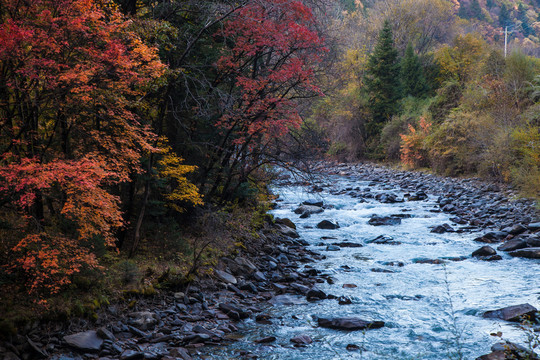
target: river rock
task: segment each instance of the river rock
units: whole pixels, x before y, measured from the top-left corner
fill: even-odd
[[[540,235],[529,235],[531,236],[524,237],[524,239],[529,247],[540,247]]]
[[[282,224],[276,224],[276,228],[282,235],[287,236],[293,238],[298,238],[300,237],[295,229],[294,229]]]
[[[534,318],[538,309],[527,303],[507,307],[496,310],[488,311],[483,314],[483,318],[501,319],[507,321],[521,321],[523,317],[530,317]]]
[[[253,341],[256,343],[269,343],[277,341],[275,336],[269,336],[259,339]]]
[[[308,345],[312,343],[313,341],[310,336],[302,334],[303,335],[298,335],[290,339],[291,342],[298,345]]]
[[[128,349],[128,350],[123,351],[119,358],[122,360],[142,360],[145,358],[145,354],[142,352]]]
[[[516,239],[512,239],[497,247],[498,250],[505,251],[505,252],[512,251],[520,249],[525,248],[527,247],[527,243],[523,240],[518,238]]]
[[[326,251],[339,251],[342,249],[338,246],[334,245],[329,245],[326,247]]]
[[[340,227],[338,223],[336,222],[331,221],[327,220],[323,220],[317,224],[317,228],[322,229],[329,229],[327,230],[337,229]]]
[[[234,259],[236,263],[245,269],[249,271],[248,272],[252,273],[256,271],[257,271],[257,267],[250,261],[248,259],[239,256]]]
[[[401,218],[395,217],[384,216],[380,216],[374,215],[368,222],[368,224],[375,226],[393,225],[397,225],[401,224]]]
[[[408,196],[406,196],[407,200],[410,201],[422,201],[428,199],[428,195],[423,191],[418,191],[418,192],[411,194]]]
[[[444,224],[434,227],[430,232],[440,234],[450,232],[455,232],[455,230],[448,224],[444,223]]]
[[[295,209],[293,213],[304,215],[309,215],[321,213],[325,210],[321,207],[310,205],[301,205],[301,206]]]
[[[306,205],[319,207],[323,207],[324,204],[323,201],[304,201],[303,200],[302,205]]]
[[[307,301],[308,300],[320,300],[325,299],[327,298],[327,294],[321,290],[316,287],[311,288],[306,294]]]
[[[497,231],[493,232],[489,232],[480,237],[475,238],[474,241],[486,243],[494,243],[502,241],[507,235],[508,237],[508,233],[500,231]]]
[[[284,225],[295,230],[297,229],[295,224],[288,218],[277,218],[273,221],[278,224]]]
[[[537,247],[533,248],[526,248],[513,251],[509,252],[510,255],[514,257],[518,257],[534,259],[540,259],[540,247]]]
[[[527,226],[529,230],[534,231],[539,231],[540,229],[540,222],[537,222],[533,223],[529,223]]]
[[[218,306],[219,309],[233,320],[240,320],[249,317],[249,313],[246,312],[239,307],[236,306],[228,303],[220,303]]]
[[[349,297],[345,296],[341,296],[337,298],[339,306],[340,305],[347,305],[352,304],[352,299]]]
[[[236,284],[237,284],[237,279],[231,274],[227,272],[215,269],[214,270],[214,275],[220,280],[225,283]]]
[[[331,245],[337,246],[349,248],[356,248],[363,247],[363,245],[358,243],[348,242],[337,242],[339,243],[334,243]]]
[[[484,246],[474,251],[472,254],[473,257],[478,257],[491,256],[496,254],[496,250],[495,250],[489,246]]]
[[[331,319],[323,318],[318,318],[318,322],[319,326],[332,329],[353,331],[354,330],[375,329],[383,327],[386,324],[382,321],[368,321],[353,317],[348,317],[344,318],[335,318]]]
[[[366,241],[366,243],[371,244],[369,243],[378,244],[395,245],[399,245],[402,243],[398,241],[396,241],[390,236],[386,235],[381,235],[373,239]]]
[[[375,199],[382,203],[395,203],[404,202],[404,200],[403,199],[398,197],[396,194],[390,192],[388,193],[380,193],[375,196]]]
[[[528,228],[521,224],[517,224],[510,227],[506,228],[501,231],[506,232],[512,235],[519,235],[523,233],[528,230]]]
[[[83,351],[93,352],[97,352],[100,350],[104,340],[97,336],[97,332],[93,330],[88,331],[82,332],[70,335],[64,336],[64,340],[70,346]]]
[[[130,324],[141,330],[145,331],[152,328],[157,324],[158,320],[157,314],[153,312],[145,311],[135,312],[128,314],[130,318]]]
[[[305,299],[297,296],[289,295],[277,295],[275,296],[269,300],[269,304],[270,303],[274,305],[303,305],[307,303]]]

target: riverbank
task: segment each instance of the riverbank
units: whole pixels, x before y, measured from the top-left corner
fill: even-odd
[[[294,223],[286,219],[278,219],[274,222],[268,217],[259,230],[237,247],[236,254],[222,257],[210,276],[175,291],[157,291],[155,295],[146,298],[143,294],[133,294],[120,303],[105,306],[98,312],[95,321],[79,319],[63,324],[41,324],[3,344],[0,350],[12,359],[24,359],[42,357],[71,359],[104,357],[125,359],[182,358],[199,357],[199,353],[211,354],[214,348],[230,347],[239,349],[236,354],[248,358],[257,356],[251,347],[237,346],[238,341],[247,341],[238,335],[238,329],[249,331],[250,326],[261,326],[274,330],[283,319],[276,318],[269,309],[269,302],[278,307],[299,307],[295,312],[299,314],[306,301],[339,305],[349,305],[358,301],[353,297],[338,294],[335,276],[330,271],[322,271],[315,266],[325,260],[324,251],[342,251],[368,246],[368,242],[345,239],[329,234],[328,239],[322,239],[322,248],[299,237],[298,232],[312,231],[308,228],[295,230]],[[475,179],[448,179],[426,174],[399,171],[368,164],[338,164],[318,163],[314,168],[319,175],[317,180],[307,185],[304,207],[285,208],[277,201],[278,209],[296,222],[303,217],[315,220],[319,216],[332,223],[332,217],[326,218],[335,204],[313,201],[321,193],[382,206],[397,204],[418,204],[430,197],[437,196],[436,205],[429,205],[429,211],[451,214],[452,222],[447,224],[433,223],[434,234],[481,233],[485,241],[478,241],[478,248],[488,241],[493,247],[519,239],[530,249],[529,242],[540,234],[534,224],[538,221],[538,214],[531,200],[512,199],[512,192],[497,185],[484,183]],[[283,339],[277,334],[267,334],[248,338],[254,347],[286,343],[299,346],[308,346],[317,339],[307,333]],[[318,318],[318,326],[367,326],[359,321],[344,323]],[[281,186],[295,186],[301,183],[284,175],[277,183]],[[393,268],[377,266],[378,272],[370,270],[372,274],[390,274]],[[441,258],[424,259],[427,266],[441,264]],[[338,175],[347,180],[346,184],[337,184],[333,175]],[[379,326],[381,322],[372,322],[371,328]],[[350,284],[352,290],[363,284]],[[351,343],[351,351],[360,344]],[[494,232],[493,238],[484,236]],[[307,314],[297,315],[298,320]],[[381,239],[390,242],[399,240]],[[379,246],[394,246],[388,243]]]

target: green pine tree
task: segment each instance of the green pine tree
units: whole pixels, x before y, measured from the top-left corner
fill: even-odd
[[[478,1],[479,0],[472,0],[470,4],[469,12],[471,17],[474,18],[481,20],[484,20],[485,18],[484,13],[483,15],[482,9]]]
[[[494,0],[487,0],[486,2],[486,6],[489,8],[493,8],[495,5],[495,4]]]
[[[529,20],[527,16],[527,11],[524,6],[521,2],[518,7],[518,17],[521,22],[521,27],[523,35],[526,37],[534,33],[534,31],[530,25]]]
[[[427,84],[423,69],[418,57],[414,52],[413,46],[409,43],[406,49],[405,55],[401,61],[400,72],[401,81],[403,88],[403,96],[424,97],[428,90]]]
[[[470,19],[470,10],[464,3],[460,3],[460,6],[458,10],[458,16],[463,19]]]
[[[394,46],[393,33],[389,22],[385,21],[384,25],[379,35],[375,48],[368,61],[365,80],[366,88],[369,97],[368,106],[372,116],[371,120],[365,125],[365,139],[374,139],[378,138],[384,125],[391,117],[399,112],[399,101],[402,97],[401,92],[399,59],[397,50]]]
[[[500,13],[499,16],[499,24],[501,27],[505,27],[511,25],[511,22],[510,13],[507,8],[505,4],[503,3],[501,7]]]

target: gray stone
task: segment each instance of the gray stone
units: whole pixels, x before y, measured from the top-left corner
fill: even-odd
[[[231,274],[230,274],[227,272],[215,269],[214,268],[214,273],[218,279],[224,282],[224,283],[237,284],[237,279]]]
[[[248,272],[253,272],[257,271],[257,268],[252,262],[245,258],[239,256],[235,258],[235,262],[239,265],[248,270],[250,271]]]
[[[90,352],[97,352],[100,350],[104,340],[97,336],[97,332],[93,330],[88,331],[82,332],[70,335],[64,336],[64,341],[69,345],[77,349]]]
[[[309,215],[321,213],[325,210],[321,207],[310,205],[302,205],[293,211],[295,212],[293,213],[300,214],[305,214]]]
[[[496,250],[495,250],[489,246],[483,246],[472,253],[472,256],[475,257],[479,257],[495,255],[496,254]]]
[[[326,251],[339,251],[342,249],[338,246],[334,245],[329,245],[326,247]]]
[[[290,339],[290,341],[298,345],[308,345],[312,343],[313,341],[310,336],[302,334],[303,335],[298,335]]]
[[[366,321],[358,318],[352,317],[348,317],[346,318],[336,318],[330,319],[322,318],[318,318],[318,322],[319,326],[327,328],[342,330],[347,330],[351,331],[354,330],[375,329],[383,327],[385,323],[381,321]]]
[[[297,232],[297,231],[285,225],[280,224],[276,224],[276,228],[282,235],[287,236],[293,238],[298,238],[300,237]]]
[[[488,311],[483,314],[484,318],[500,319],[508,321],[521,321],[523,316],[530,317],[534,318],[537,309],[531,305],[526,303],[507,307],[496,310]]]
[[[140,312],[136,312],[128,314],[131,319],[130,323],[136,327],[141,330],[147,330],[152,328],[156,325],[158,321],[157,316],[155,313],[147,311]]]
[[[401,224],[401,218],[395,217],[384,216],[380,216],[374,215],[368,222],[368,224],[375,226],[397,225]]]
[[[327,220],[323,220],[317,224],[317,228],[322,229],[330,229],[328,230],[336,229],[340,227],[338,223]]]
[[[510,255],[514,257],[518,257],[534,259],[540,259],[540,247],[536,247],[532,248],[526,248],[513,251],[509,252]]]
[[[274,305],[302,305],[307,304],[306,300],[297,296],[289,295],[277,295],[275,296],[269,300],[269,304],[270,303]]]
[[[455,232],[455,230],[448,224],[444,223],[444,224],[434,227],[430,232],[440,234],[448,232]]]
[[[520,239],[514,239],[507,241],[498,247],[497,249],[505,252],[512,251],[520,249],[525,248],[527,247],[527,243],[524,240]]]

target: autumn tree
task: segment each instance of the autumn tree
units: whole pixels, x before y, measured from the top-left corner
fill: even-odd
[[[366,90],[369,95],[369,107],[372,116],[372,120],[366,124],[364,138],[374,138],[378,136],[385,123],[394,115],[398,113],[399,109],[399,101],[402,96],[402,91],[400,79],[400,70],[397,50],[395,49],[390,24],[387,20],[379,34],[377,43],[373,52],[370,56],[367,64],[365,82],[366,86]]]
[[[14,0],[0,0],[0,71],[3,75],[0,80],[0,211],[11,224],[13,242],[3,244],[10,252],[10,269],[26,277],[31,292],[54,293],[71,280],[71,276],[85,266],[98,267],[98,262],[93,250],[94,243],[114,247],[116,230],[127,225],[122,217],[117,190],[120,184],[129,183],[133,174],[145,171],[141,164],[142,158],[161,152],[155,135],[148,124],[137,115],[137,109],[152,84],[163,75],[165,67],[159,60],[155,50],[145,45],[115,8],[93,0],[42,0],[22,3]]]

